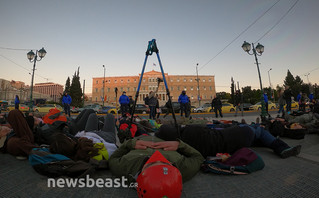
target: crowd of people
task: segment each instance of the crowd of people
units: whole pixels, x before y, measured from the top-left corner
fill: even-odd
[[[295,133],[295,131],[318,133],[319,119],[319,108],[315,105],[310,112],[299,114],[290,113],[281,118],[268,119],[267,122],[261,123],[232,122],[227,124],[217,121],[200,125],[177,125],[157,123],[156,127],[151,121],[157,119],[158,98],[155,91],[150,92],[145,103],[150,109],[149,119],[143,119],[137,116],[131,117],[134,101],[123,93],[119,99],[121,106],[122,116],[117,120],[111,113],[99,118],[93,110],[88,109],[83,111],[75,118],[70,117],[68,107],[71,102],[66,93],[62,99],[65,106],[65,114],[57,114],[44,117],[34,114],[24,114],[18,109],[13,110],[7,114],[0,114],[0,149],[20,159],[28,157],[34,148],[47,147],[51,153],[63,155],[75,161],[83,161],[90,163],[91,159],[106,161],[111,172],[116,177],[125,176],[129,182],[138,182],[137,192],[140,198],[155,195],[162,197],[180,197],[182,190],[182,183],[189,180],[196,175],[205,159],[210,156],[215,156],[219,153],[227,153],[231,155],[238,150],[245,147],[262,146],[270,149],[281,158],[286,158],[298,155],[301,150],[301,145],[290,146],[279,137],[289,133]],[[178,98],[181,109],[181,116],[190,117],[190,101],[184,90]],[[220,99],[216,96],[211,105],[215,109],[216,117],[222,116]],[[52,128],[51,133],[46,133],[47,138],[39,138],[44,127]],[[170,101],[167,105],[168,109],[172,110]],[[290,111],[288,106],[286,112]],[[46,119],[51,119],[49,123]],[[280,107],[279,112],[283,111]]]

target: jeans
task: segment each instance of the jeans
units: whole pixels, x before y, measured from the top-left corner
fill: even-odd
[[[250,126],[251,130],[255,133],[255,141],[258,140],[262,142],[264,146],[269,147],[270,147],[273,141],[277,139],[271,134],[269,134],[271,133],[263,128],[264,127],[254,126],[256,127]]]
[[[279,107],[278,114],[283,113],[284,113],[284,105],[280,105]]]
[[[149,106],[150,110],[149,119],[155,119],[156,115],[156,106]]]
[[[187,103],[180,103],[180,106],[181,116],[183,116],[183,112],[185,112],[185,117],[188,117]]]
[[[64,108],[65,114],[69,116],[70,118],[70,104],[64,104]]]

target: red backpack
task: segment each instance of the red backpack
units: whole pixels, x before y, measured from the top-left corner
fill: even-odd
[[[62,115],[64,114],[63,113],[57,109],[55,107],[54,109],[50,109],[48,114],[47,114],[42,118],[44,123],[48,124],[52,124],[57,121],[67,122],[67,117]]]

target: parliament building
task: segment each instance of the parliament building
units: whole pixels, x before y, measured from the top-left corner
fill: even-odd
[[[172,102],[177,101],[179,96],[184,89],[190,98],[192,105],[198,106],[198,94],[200,93],[201,105],[207,102],[211,102],[216,94],[214,75],[199,75],[197,80],[197,75],[169,75],[165,72],[165,76],[170,94],[172,97]],[[106,104],[110,105],[114,105],[121,95],[124,90],[127,96],[132,96],[134,100],[136,93],[141,73],[137,76],[127,76],[105,77],[104,92],[104,97],[103,94],[103,85],[104,77],[97,77],[93,78],[92,87],[92,102],[101,104],[104,98]],[[157,78],[162,78],[162,73],[157,71],[152,70],[144,73],[140,88],[139,93],[137,104],[144,104],[144,98],[148,95],[150,91],[155,91],[157,87]],[[166,94],[166,90],[164,82],[161,82],[157,93],[159,98],[160,105],[164,105],[168,98]],[[116,98],[115,87],[118,90]]]

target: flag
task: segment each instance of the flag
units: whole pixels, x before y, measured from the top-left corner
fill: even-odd
[[[155,62],[154,64],[153,62],[153,66],[156,66]]]

